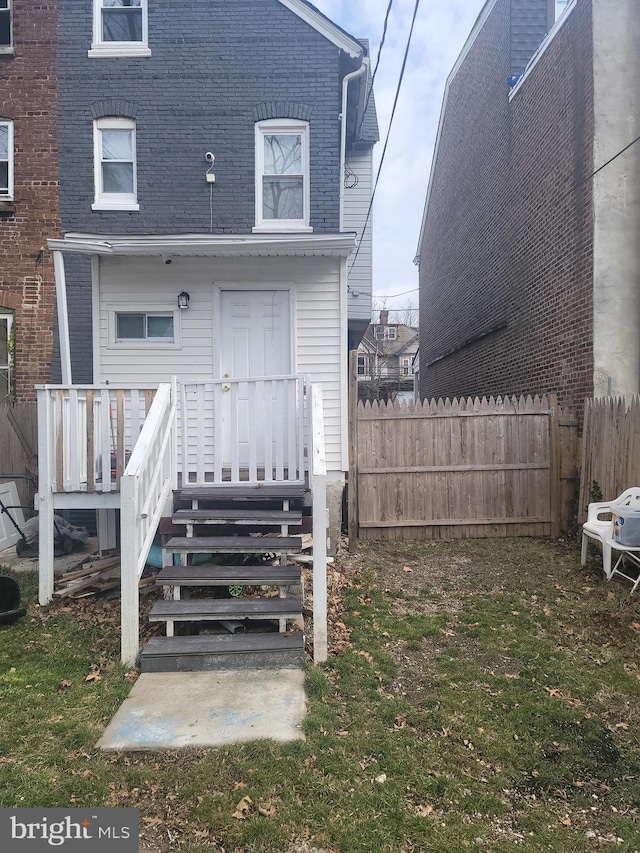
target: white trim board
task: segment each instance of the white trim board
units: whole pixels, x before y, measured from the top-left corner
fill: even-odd
[[[192,234],[184,235],[108,235],[69,233],[62,239],[48,239],[48,248],[53,251],[64,251],[94,255],[158,255],[230,257],[305,256],[311,255],[348,257],[355,246],[355,232],[347,232],[339,234],[277,234],[221,235]]]
[[[558,18],[529,61],[522,75],[516,84],[509,93],[509,103],[516,96],[527,79],[567,19],[576,6],[578,0],[571,0]]]
[[[303,0],[278,0],[281,4],[295,14],[332,43],[355,59],[361,57],[363,53],[363,47],[357,40],[349,35],[313,6]]]

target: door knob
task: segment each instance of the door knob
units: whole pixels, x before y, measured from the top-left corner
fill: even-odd
[[[229,392],[231,389],[231,385],[229,384],[224,384],[222,387],[223,392]]]

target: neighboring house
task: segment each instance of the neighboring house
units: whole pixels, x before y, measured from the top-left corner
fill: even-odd
[[[377,131],[373,99],[367,100],[369,65],[366,47],[303,0],[236,0],[232,3],[198,2],[170,7],[150,0],[93,0],[81,14],[75,1],[58,0],[58,114],[62,238],[48,240],[55,261],[59,352],[53,375],[70,389],[42,391],[40,417],[47,420],[51,459],[41,464],[41,531],[47,531],[53,508],[99,509],[102,542],[115,542],[114,510],[122,509],[122,547],[138,549],[134,558],[123,551],[123,574],[132,578],[152,539],[159,512],[166,515],[158,483],[187,486],[257,488],[287,503],[287,489],[310,488],[313,465],[325,470],[333,528],[338,531],[347,459],[347,346],[361,335],[371,289],[370,225],[357,260],[351,260],[363,230],[371,196],[371,157]],[[311,388],[321,389],[323,405],[311,409]],[[312,509],[320,524],[326,524],[326,502]],[[138,647],[132,634],[122,654],[130,659]],[[352,274],[360,292],[357,301],[348,298]],[[326,537],[319,526],[314,534],[318,549]],[[123,607],[133,607],[131,597],[123,592]],[[143,422],[151,435],[136,438]],[[174,446],[178,470],[169,469]],[[45,579],[40,600],[51,595]],[[123,494],[135,479],[135,496]],[[156,473],[145,481],[147,465]]]
[[[381,310],[380,315],[380,323],[369,325],[358,348],[357,365],[359,395],[360,399],[394,399],[398,394],[413,390],[413,363],[418,347],[419,332],[416,328],[400,323],[389,323],[387,310]]]
[[[34,0],[0,0],[0,402],[10,399],[29,400],[35,397],[35,384],[48,381],[51,358],[55,293],[51,256],[46,250],[46,238],[59,234],[55,56],[56,32],[55,4],[43,4]]]
[[[581,410],[584,397],[640,392],[640,145],[635,141],[640,125],[640,21],[637,0],[487,0],[447,82],[419,244],[421,307],[421,397],[558,392],[561,404]]]

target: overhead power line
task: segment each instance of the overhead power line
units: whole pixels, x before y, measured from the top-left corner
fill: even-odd
[[[394,0],[389,0],[385,16],[382,35],[378,50],[376,61],[368,92],[367,93],[365,104],[360,123],[356,133],[356,139],[359,138],[367,111],[372,93],[376,76],[380,63],[382,51],[386,38],[390,13],[393,5]]]
[[[362,230],[361,238],[351,265],[350,271],[352,270],[357,260],[365,231],[369,221],[382,169],[384,162],[394,118],[403,80],[407,62],[415,23],[420,4],[420,0],[416,0],[410,29],[404,54],[402,65],[396,90],[390,119],[384,146],[372,194],[364,224]]]

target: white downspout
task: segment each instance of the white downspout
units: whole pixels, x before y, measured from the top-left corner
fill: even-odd
[[[370,59],[363,56],[360,68],[348,74],[343,78],[342,89],[342,102],[340,118],[341,122],[340,167],[340,195],[339,228],[340,233],[344,230],[344,188],[346,164],[347,111],[348,91],[349,83],[367,72],[370,64]]]

